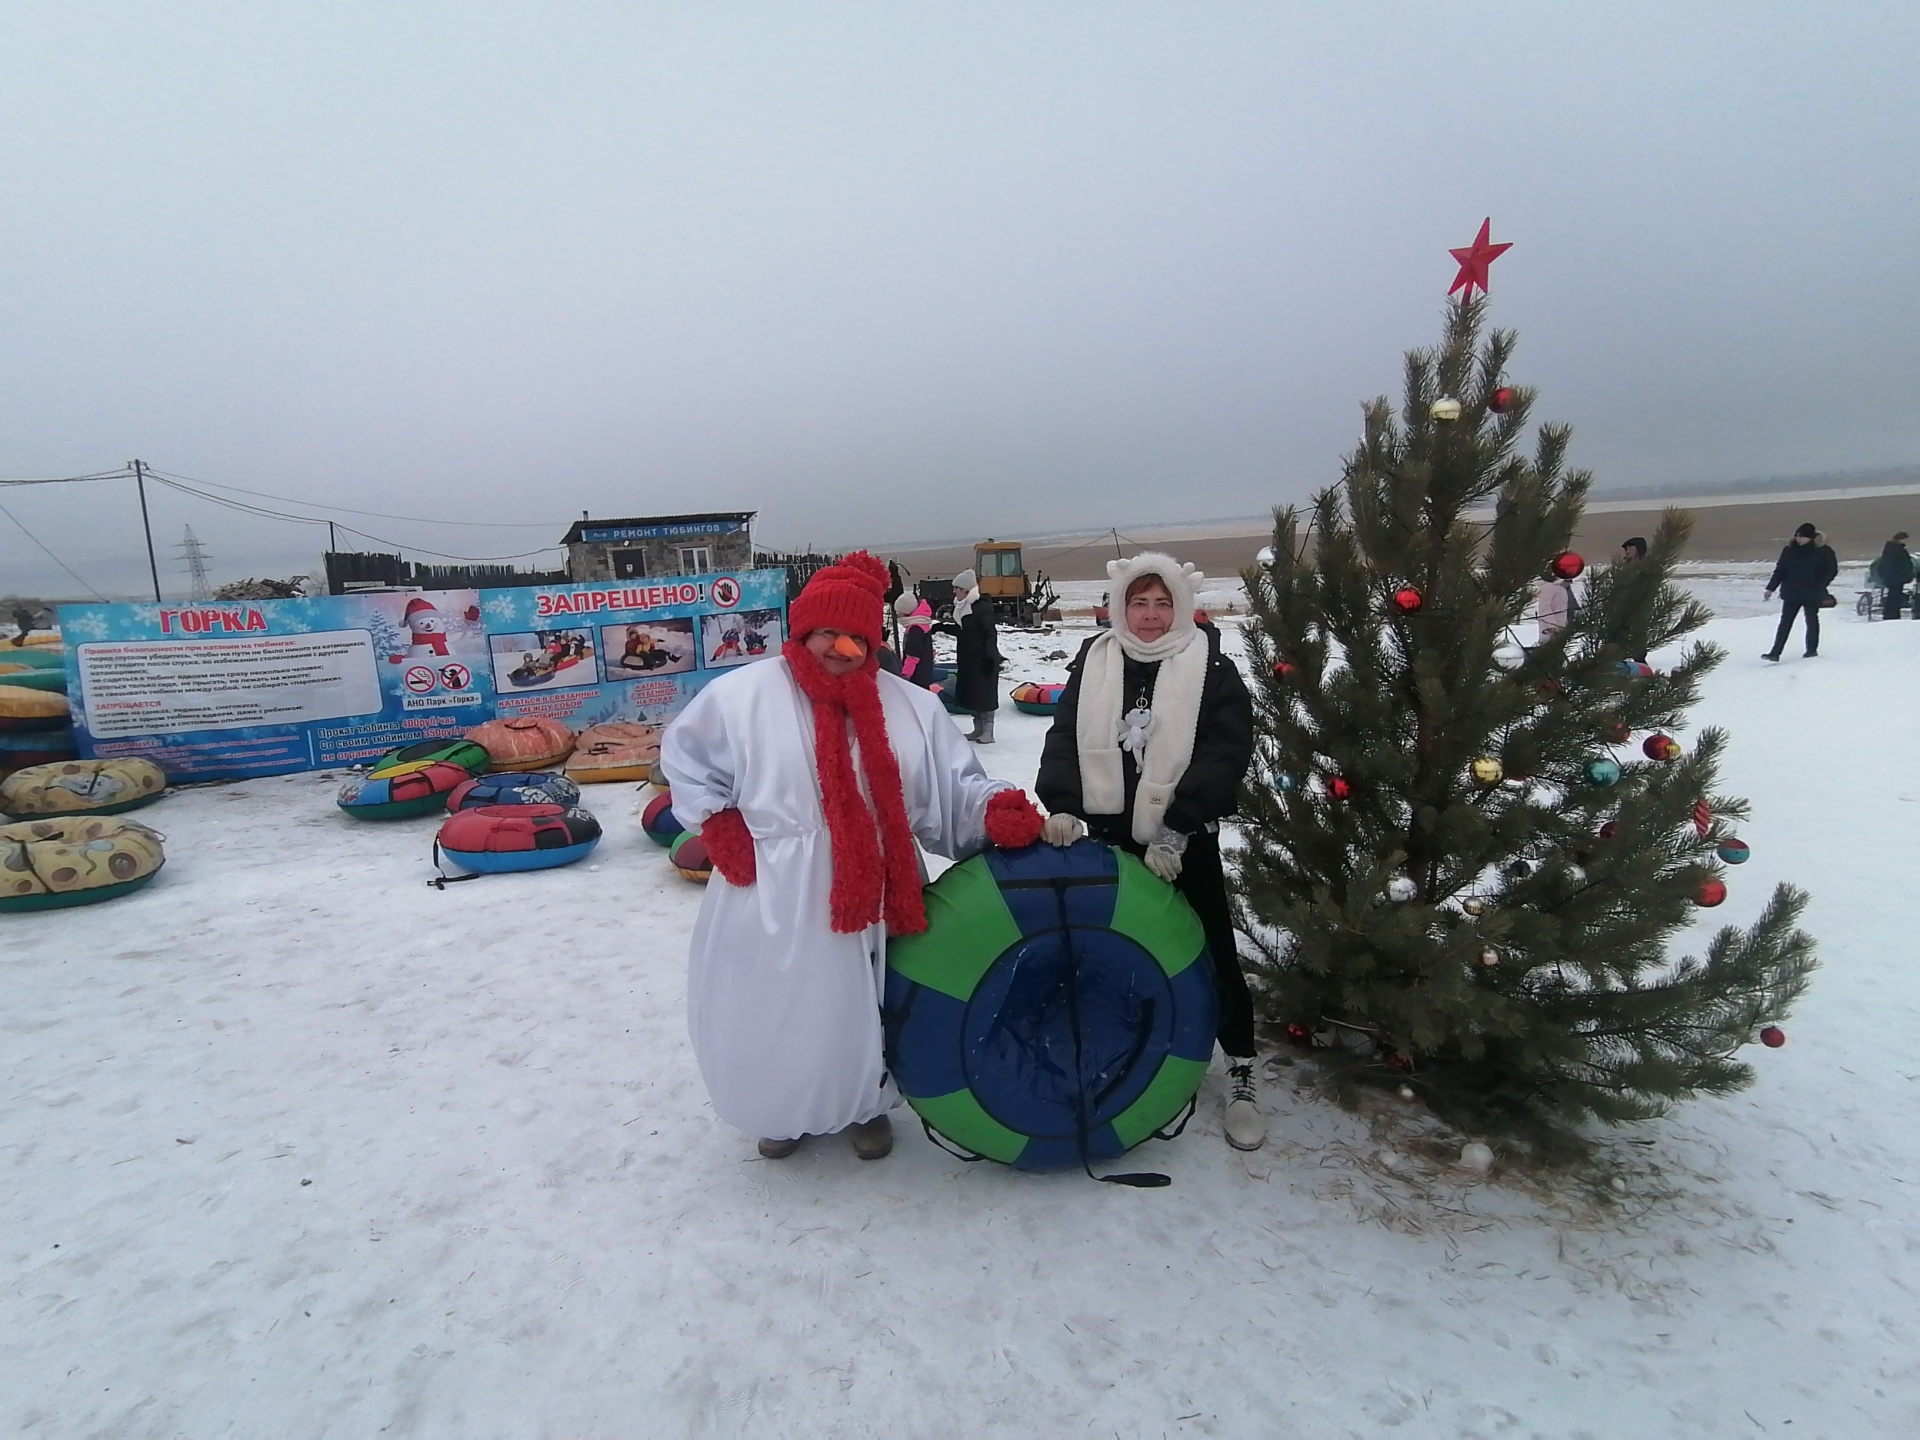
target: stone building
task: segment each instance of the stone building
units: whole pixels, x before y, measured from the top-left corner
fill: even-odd
[[[594,520],[583,514],[562,539],[568,555],[568,576],[572,583],[682,576],[751,568],[754,564],[751,527],[756,512],[718,513]]]

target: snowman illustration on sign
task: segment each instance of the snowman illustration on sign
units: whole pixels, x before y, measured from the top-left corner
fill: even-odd
[[[432,602],[421,596],[414,596],[408,601],[402,620],[410,635],[410,644],[404,653],[388,656],[390,663],[398,664],[409,659],[419,659],[433,656],[446,657],[449,653],[444,619]]]

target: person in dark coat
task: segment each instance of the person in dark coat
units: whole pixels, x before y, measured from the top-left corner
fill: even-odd
[[[897,596],[893,603],[900,633],[901,675],[922,688],[928,688],[945,677],[945,671],[936,665],[931,635],[932,624],[931,607],[910,592]]]
[[[1915,579],[1915,564],[1907,546],[1908,532],[1902,531],[1895,534],[1884,546],[1882,554],[1876,562],[1877,578],[1885,590],[1882,607],[1882,618],[1891,620],[1898,618],[1906,604],[1905,587]],[[1920,616],[1920,606],[1916,606],[1916,616]]]
[[[1245,684],[1213,626],[1195,624],[1193,593],[1202,576],[1166,555],[1151,552],[1109,565],[1116,605],[1111,628],[1088,640],[1074,661],[1044,746],[1034,792],[1050,812],[1042,838],[1064,846],[1086,835],[1132,853],[1185,896],[1200,918],[1212,957],[1222,1019],[1216,1036],[1227,1058],[1229,1082],[1223,1126],[1230,1145],[1250,1151],[1264,1143],[1266,1123],[1259,1107],[1253,1007],[1238,957],[1218,838],[1219,822],[1235,811],[1254,747],[1253,703]]]
[[[957,642],[956,674],[953,685],[957,705],[974,716],[974,728],[965,738],[981,744],[994,744],[995,713],[998,707],[998,677],[1004,663],[997,641],[992,601],[981,596],[975,571],[968,569],[954,575],[953,623],[936,626],[937,632],[953,636]]]
[[[1770,601],[1777,590],[1782,594],[1783,610],[1772,648],[1762,658],[1776,663],[1780,658],[1797,614],[1805,612],[1805,657],[1817,657],[1820,633],[1819,612],[1837,570],[1837,561],[1831,548],[1817,543],[1817,528],[1809,522],[1797,527],[1789,544],[1782,551],[1764,593]]]

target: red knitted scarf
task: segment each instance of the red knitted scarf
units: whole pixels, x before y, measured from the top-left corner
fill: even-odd
[[[884,917],[891,934],[914,934],[927,929],[916,846],[907,815],[898,762],[888,739],[872,652],[862,668],[841,676],[830,675],[802,642],[790,638],[782,648],[796,683],[813,704],[815,752],[829,834],[833,872],[830,893],[831,928],[838,933],[857,933]],[[848,720],[858,744],[873,810],[862,795],[853,768]]]

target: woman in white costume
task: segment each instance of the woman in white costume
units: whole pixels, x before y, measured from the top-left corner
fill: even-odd
[[[1039,817],[1020,790],[987,776],[936,697],[877,667],[888,573],[882,563],[859,551],[816,573],[790,609],[790,638],[779,655],[721,677],[702,690],[667,730],[661,754],[676,817],[701,834],[718,874],[704,898],[690,952],[688,1029],[716,1113],[758,1140],[762,1156],[784,1159],[807,1137],[848,1131],[861,1159],[888,1154],[895,1094],[885,1073],[879,1012],[886,937],[926,929],[919,844],[947,858],[962,859],[986,845],[989,831],[1027,841],[1038,835]]]

